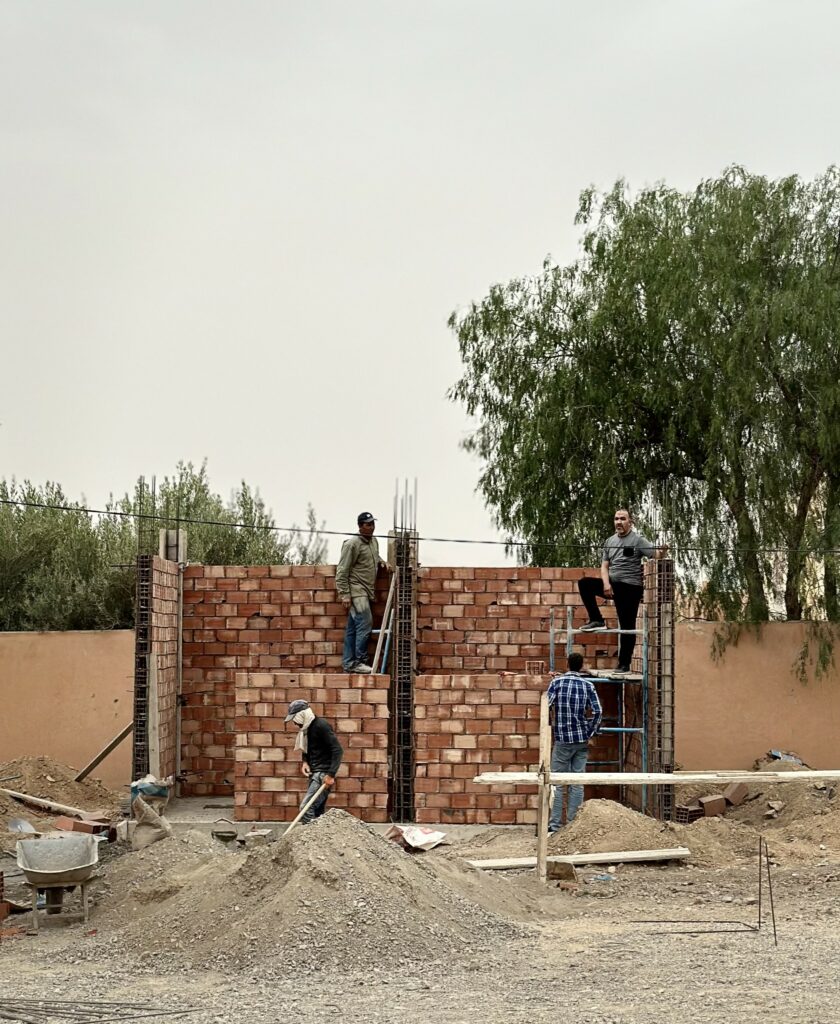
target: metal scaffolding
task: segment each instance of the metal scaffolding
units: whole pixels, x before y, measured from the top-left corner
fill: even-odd
[[[615,758],[590,762],[591,766],[600,769],[614,765],[619,772],[631,771],[671,773],[674,768],[674,562],[669,559],[651,560],[646,569],[641,630],[606,629],[594,631],[598,635],[620,636],[631,632],[642,640],[633,659],[639,671],[624,674],[598,669],[591,682],[617,687],[614,715],[607,717],[598,734],[615,736]],[[672,820],[674,812],[674,792],[671,786],[651,787],[642,786],[622,791],[622,800],[662,820]],[[567,655],[572,653],[575,635],[593,636],[593,632],[573,629],[573,610],[570,606],[567,610],[567,629],[560,631],[565,637]],[[555,623],[553,609],[550,616],[550,672],[555,670]]]

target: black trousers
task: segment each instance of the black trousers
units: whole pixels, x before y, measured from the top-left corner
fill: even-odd
[[[610,580],[620,629],[636,630],[637,615],[643,594],[643,586]],[[579,592],[590,619],[596,621],[604,619],[596,600],[597,597],[604,598],[604,587],[601,578],[583,577],[578,582]],[[635,646],[636,636],[624,634],[620,636],[619,651],[619,663],[620,667],[629,669]]]

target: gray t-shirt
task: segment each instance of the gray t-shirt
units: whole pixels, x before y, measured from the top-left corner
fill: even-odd
[[[623,538],[615,534],[606,541],[603,549],[602,560],[609,563],[609,580],[643,586],[642,557],[649,558],[654,556],[656,549],[652,543],[634,530],[630,530]]]

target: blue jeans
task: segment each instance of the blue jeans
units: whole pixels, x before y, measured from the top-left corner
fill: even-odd
[[[368,645],[372,629],[372,613],[367,596],[352,598],[346,626],[343,651],[342,664],[344,672],[351,672],[357,663],[366,663],[368,651]]]
[[[562,743],[555,741],[552,748],[551,765],[551,772],[584,772],[587,764],[588,754],[588,743]],[[560,785],[555,788],[555,794],[548,829],[550,833],[562,827],[562,820],[566,788],[569,792],[567,823],[571,823],[583,801],[583,786],[570,786]]]
[[[301,820],[301,824],[308,824],[316,818],[322,816],[325,812],[330,789],[327,789],[306,813]],[[326,772],[313,772],[309,777],[309,785],[300,805],[302,808],[310,798],[311,799],[320,787],[326,774]]]

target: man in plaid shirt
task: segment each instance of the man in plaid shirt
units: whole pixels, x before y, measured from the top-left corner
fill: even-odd
[[[583,659],[581,654],[574,652],[568,656],[568,672],[551,680],[548,692],[549,710],[553,709],[553,732],[554,740],[551,759],[551,772],[584,772],[587,764],[589,739],[598,731],[602,716],[602,708],[594,686],[591,681],[582,677]],[[566,785],[556,786],[548,830],[551,834],[561,828]],[[569,795],[567,824],[573,820],[583,800],[583,786],[569,786]]]

